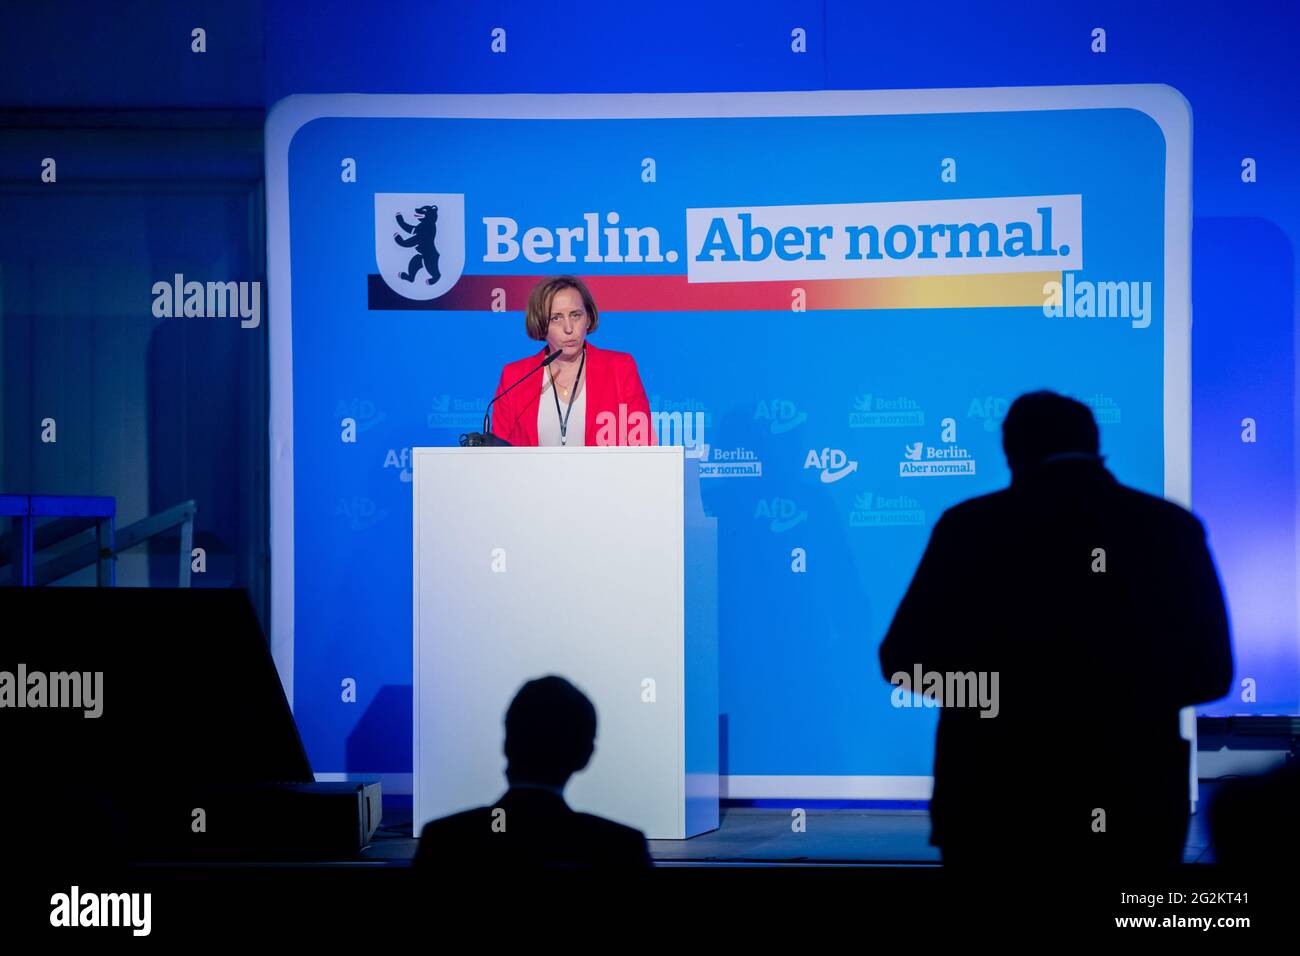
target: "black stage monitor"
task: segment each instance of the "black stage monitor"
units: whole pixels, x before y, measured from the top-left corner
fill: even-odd
[[[176,815],[164,806],[186,807],[169,795],[203,792],[211,788],[313,782],[312,771],[265,639],[245,591],[229,589],[180,589],[38,587],[0,589],[0,739],[6,780],[0,800],[11,833],[77,834],[92,841],[102,828],[134,841],[135,819]]]

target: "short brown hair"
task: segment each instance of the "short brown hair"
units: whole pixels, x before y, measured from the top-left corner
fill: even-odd
[[[589,318],[588,334],[595,331],[598,325],[598,310],[589,289],[578,277],[571,275],[561,275],[542,280],[534,287],[529,296],[526,312],[526,329],[530,338],[541,341],[545,341],[549,329],[550,309],[555,294],[563,289],[572,288],[580,294]]]

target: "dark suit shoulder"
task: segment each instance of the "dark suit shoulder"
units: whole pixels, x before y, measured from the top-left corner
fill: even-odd
[[[640,867],[653,865],[649,852],[648,843],[642,831],[595,815],[579,812],[574,814],[574,821],[584,838],[595,850],[597,858],[614,865]]]
[[[1204,525],[1195,514],[1177,503],[1114,481],[1095,486],[1113,511],[1130,519],[1155,523],[1189,534],[1204,533]],[[982,526],[1002,515],[1017,510],[1019,503],[1014,486],[971,498],[955,504],[944,511],[940,519],[949,529],[959,529],[974,524]]]
[[[1204,531],[1203,523],[1194,513],[1177,503],[1162,497],[1150,494],[1135,488],[1117,483],[1114,487],[1115,499],[1130,512],[1144,512],[1153,518],[1190,531]]]
[[[465,846],[467,841],[473,842],[481,838],[482,834],[491,832],[491,807],[478,807],[433,820],[425,824],[420,832],[416,853],[412,862],[415,867],[422,869],[435,865],[443,853]]]
[[[575,812],[574,816],[581,826],[594,832],[599,832],[610,838],[637,839],[644,839],[644,834],[639,830],[595,815],[582,812]]]
[[[947,525],[951,527],[960,526],[969,521],[985,520],[990,516],[1012,506],[1013,502],[1009,488],[999,490],[970,498],[952,505],[943,512],[940,518]]]
[[[490,821],[492,808],[484,806],[463,811],[430,821],[423,826],[421,833],[421,839],[426,835],[436,836],[443,834],[460,831],[473,828],[475,824],[485,821]]]

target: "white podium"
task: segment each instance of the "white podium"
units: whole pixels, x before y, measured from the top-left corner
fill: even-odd
[[[414,587],[413,592],[413,822],[416,835],[430,819],[495,801],[505,790],[504,715],[511,698],[526,680],[549,674],[563,676],[588,695],[597,710],[597,739],[591,762],[565,789],[569,806],[639,828],[651,839],[681,839],[718,827],[718,754],[716,526],[700,509],[697,462],[675,446],[577,448],[413,448]]]

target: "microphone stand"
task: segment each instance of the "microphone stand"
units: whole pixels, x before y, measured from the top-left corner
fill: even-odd
[[[546,356],[543,361],[493,398],[485,409],[482,433],[463,433],[458,440],[461,447],[510,446],[509,442],[492,433],[490,429],[490,410],[493,404],[541,369],[546,367],[562,354],[562,350],[556,349]]]

